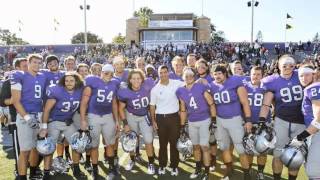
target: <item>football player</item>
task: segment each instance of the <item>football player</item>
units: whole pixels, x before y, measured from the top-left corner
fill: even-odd
[[[259,122],[259,115],[263,100],[264,90],[260,85],[261,84],[261,80],[263,77],[263,70],[261,67],[257,66],[251,69],[250,78],[252,80],[245,83],[245,87],[248,93],[248,97],[250,108],[251,108],[252,118],[253,127],[252,131],[253,133],[256,129]],[[267,154],[257,155],[257,161],[258,169],[257,180],[262,180],[264,179],[264,175],[263,173],[265,166],[267,158]],[[251,165],[253,161],[253,155],[248,155],[248,158]],[[270,123],[271,119],[270,112],[267,118],[267,122]]]
[[[284,55],[279,58],[279,64],[280,74],[275,74],[267,77],[262,80],[262,86],[266,91],[264,95],[263,102],[261,109],[259,121],[260,126],[263,126],[266,121],[267,116],[269,112],[270,107],[273,101],[275,102],[275,116],[274,129],[276,133],[277,140],[273,154],[273,175],[275,180],[281,179],[281,175],[283,167],[283,164],[280,159],[280,156],[282,152],[281,149],[285,147],[285,145],[289,143],[290,139],[302,132],[305,128],[303,117],[301,110],[301,105],[303,97],[303,89],[299,81],[298,72],[294,71],[295,67],[295,60],[291,57],[287,55]],[[289,179],[292,180],[297,178],[298,170],[289,169]]]
[[[20,144],[20,152],[19,157],[18,168],[19,178],[23,180],[26,179],[28,159],[31,150],[35,148],[36,146],[37,135],[39,127],[39,123],[43,109],[43,100],[46,78],[44,74],[39,72],[42,64],[42,56],[36,54],[32,54],[27,57],[28,63],[28,72],[16,71],[11,74],[11,87],[12,101],[17,111],[17,116],[16,121],[18,132],[18,137]],[[36,173],[35,173],[38,160],[38,155],[34,155],[30,161],[30,178],[35,178]]]
[[[208,82],[206,83],[211,83],[213,80],[212,75],[211,77],[209,66],[206,60],[204,59],[199,59],[196,63],[195,65],[197,73],[197,77],[199,80],[199,78],[204,79]]]
[[[185,126],[185,121],[188,120],[188,127],[189,135],[191,139],[193,146],[193,150],[194,158],[196,162],[196,168],[194,173],[190,175],[190,179],[194,179],[202,175],[201,170],[201,152],[202,150],[203,162],[205,168],[205,172],[202,178],[204,180],[208,180],[209,178],[210,157],[209,144],[209,130],[210,126],[215,126],[216,120],[216,111],[214,103],[212,97],[208,91],[208,86],[200,83],[195,83],[196,73],[192,69],[188,67],[183,70],[183,78],[186,84],[184,87],[180,87],[176,92],[177,97],[179,98],[180,104],[180,113],[181,129],[184,134]]]
[[[190,67],[195,70],[195,66],[197,59],[196,58],[196,54],[190,53],[192,54],[188,54],[187,59],[187,66]]]
[[[42,127],[40,133],[40,137],[46,137],[47,135],[51,137],[55,143],[58,141],[59,136],[63,133],[68,142],[71,143],[71,137],[77,130],[73,123],[72,119],[74,112],[78,109],[80,102],[82,94],[83,86],[83,81],[80,75],[79,75],[74,72],[67,72],[60,80],[58,85],[53,85],[48,88],[46,93],[48,98],[46,102],[42,119]],[[80,154],[74,150],[72,151],[73,169],[73,173],[76,178],[83,178],[86,176],[80,171],[79,164]],[[45,156],[44,165],[44,179],[50,179],[50,171],[53,153],[52,155]]]
[[[92,139],[92,147],[91,154],[93,170],[92,175],[93,179],[98,179],[98,151],[100,139],[100,133],[104,137],[107,148],[107,154],[109,165],[109,170],[108,179],[111,180],[115,177],[116,171],[114,165],[114,151],[113,146],[115,142],[115,138],[116,132],[119,127],[118,118],[118,106],[116,98],[116,94],[119,86],[119,81],[113,78],[114,69],[111,64],[107,64],[103,66],[101,75],[100,77],[94,76],[88,76],[85,80],[85,89],[84,89],[80,107],[81,123],[81,129],[85,130],[87,122],[90,128],[89,128]],[[85,115],[88,111],[88,116]]]
[[[93,63],[90,68],[90,72],[92,75],[99,76],[101,75],[102,67],[103,65],[99,63]]]
[[[304,122],[307,128],[302,132],[295,137],[290,143],[290,145],[297,146],[302,145],[307,138],[312,135],[312,137],[307,141],[311,141],[309,148],[308,146],[308,151],[307,160],[305,166],[307,176],[311,179],[320,179],[320,162],[318,156],[320,149],[320,131],[319,133],[320,127],[320,83],[316,81],[317,77],[316,76],[316,72],[312,66],[301,66],[298,72],[301,85],[305,88],[304,91],[304,97],[302,103],[302,110],[304,117]]]
[[[138,134],[142,134],[145,145],[149,163],[148,164],[148,174],[155,174],[154,160],[153,139],[153,128],[151,124],[151,120],[149,114],[150,92],[154,84],[153,82],[149,81],[145,81],[144,73],[140,69],[135,69],[129,72],[128,81],[128,88],[120,88],[118,92],[119,106],[119,115],[124,125],[124,129],[125,133],[129,132],[130,130],[134,131]],[[130,159],[126,167],[126,170],[129,171],[132,169],[135,163],[135,152],[130,152]]]
[[[228,77],[227,70],[223,65],[218,64],[213,66],[211,71],[212,75],[215,80],[210,83],[210,92],[214,99],[216,105],[217,113],[217,128],[216,135],[217,141],[219,148],[223,151],[222,156],[224,163],[226,167],[224,174],[224,179],[229,179],[232,169],[232,152],[229,150],[231,142],[232,141],[235,148],[240,157],[240,163],[243,169],[244,173],[244,180],[250,179],[249,168],[249,163],[242,144],[242,139],[244,135],[245,131],[250,132],[252,127],[251,118],[251,112],[248,100],[248,95],[246,90],[244,87],[242,82],[239,77],[234,76]],[[245,123],[243,128],[243,123],[242,112],[245,118],[244,121]]]
[[[73,56],[69,56],[65,58],[64,61],[64,67],[67,72],[70,71],[75,71],[76,69],[76,60]]]

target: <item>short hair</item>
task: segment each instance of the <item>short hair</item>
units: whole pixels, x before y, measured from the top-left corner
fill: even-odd
[[[210,70],[208,62],[204,59],[202,58],[201,58],[197,61],[196,61],[195,65],[196,69],[197,67],[200,63],[204,64],[207,68],[207,72],[205,73],[210,73]]]
[[[57,56],[55,55],[48,55],[45,60],[47,64],[52,61],[55,60],[59,62],[59,60]]]
[[[66,72],[60,79],[58,83],[61,86],[65,87],[65,80],[67,76],[72,76],[74,77],[76,82],[75,87],[75,89],[79,89],[83,87],[84,86],[84,82],[82,78],[78,73],[74,72]]]
[[[211,73],[220,71],[227,76],[225,77],[228,77],[228,74],[226,66],[223,64],[217,64],[213,65],[211,69]]]
[[[39,54],[29,54],[27,58],[27,61],[30,63],[32,59],[44,60],[43,59],[43,57]]]
[[[131,79],[134,74],[139,74],[142,79],[142,84],[144,82],[145,78],[145,76],[143,72],[141,71],[143,70],[138,69],[134,69],[129,72],[127,81],[129,89],[133,90],[132,89],[132,84],[130,82]]]
[[[280,56],[278,61],[279,65],[281,61],[286,59],[289,58],[291,58],[296,64],[296,61],[292,56],[288,54],[283,54],[285,55]]]
[[[91,73],[92,72],[92,68],[95,66],[99,66],[102,70],[102,67],[103,65],[99,63],[93,63],[90,68]]]
[[[257,71],[261,71],[262,75],[264,75],[264,69],[260,66],[253,66],[251,70]]]
[[[64,59],[64,63],[65,65],[67,61],[71,60],[76,61],[75,57],[73,56],[69,56]]]
[[[15,58],[13,62],[14,68],[20,67],[21,63],[21,62],[26,61],[27,63],[27,59],[25,58]]]
[[[169,71],[169,69],[167,65],[162,65],[158,67],[158,72],[163,69],[167,69],[165,70]]]
[[[179,61],[181,61],[184,65],[184,62],[183,57],[179,56],[175,56],[172,60],[171,63],[172,65],[175,64]]]
[[[196,54],[192,53],[191,53],[187,55],[187,58],[194,57],[196,57]]]
[[[81,67],[86,67],[88,70],[89,72],[90,69],[88,65],[84,63],[81,63],[77,65],[76,73],[77,71],[78,73]]]

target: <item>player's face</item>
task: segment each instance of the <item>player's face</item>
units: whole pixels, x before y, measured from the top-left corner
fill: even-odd
[[[183,70],[184,66],[184,65],[181,61],[177,60],[179,61],[175,61],[177,62],[173,64],[173,68],[176,74],[179,73],[181,74]]]
[[[213,77],[214,78],[216,83],[222,84],[224,82],[226,78],[225,74],[220,71],[216,71],[218,72],[214,72],[212,73]]]
[[[32,58],[29,63],[28,66],[29,69],[34,72],[39,72],[40,68],[42,65],[42,61],[41,59],[33,58]]]
[[[115,69],[116,72],[118,73],[122,73],[123,72],[125,67],[125,63],[123,62],[116,62],[118,63],[114,63],[113,65]]]
[[[194,81],[194,75],[192,74],[184,74],[184,79],[186,84],[188,84],[188,85],[193,83]]]
[[[235,64],[233,68],[233,75],[238,75],[239,76],[243,75],[243,69],[241,64]]]
[[[130,84],[131,83],[133,88],[139,89],[140,88],[142,83],[142,79],[140,75],[141,74],[136,73],[134,74],[132,74],[132,76],[130,80]]]
[[[165,68],[161,69],[159,71],[159,76],[161,81],[165,81],[169,80],[169,73],[167,69]]]
[[[151,68],[147,68],[147,74],[148,76],[153,75],[153,69]]]
[[[66,71],[74,71],[75,69],[75,61],[73,60],[70,60],[66,61],[65,65]]]
[[[143,72],[145,68],[145,64],[144,60],[140,59],[137,61],[136,60],[136,65],[135,63],[136,68],[142,70]]]
[[[198,63],[196,67],[198,74],[202,75],[206,74],[206,73],[208,69],[208,68],[205,64],[201,63],[199,63],[199,65]]]
[[[102,78],[103,80],[108,82],[109,81],[113,78],[113,72],[107,72],[109,71],[105,72],[102,72]]]
[[[89,76],[89,69],[86,67],[80,67],[78,72],[84,79],[88,74]]]
[[[27,61],[22,61],[21,60],[20,65],[21,66],[17,67],[17,70],[20,70],[25,72],[28,71],[28,65]]]
[[[304,73],[300,75],[299,74],[299,79],[302,86],[305,87],[312,83],[314,78],[314,74],[312,73]]]
[[[251,75],[250,73],[251,79],[252,84],[256,85],[260,84],[262,78],[262,74],[261,70],[251,70]]]
[[[286,64],[280,62],[279,65],[279,67],[281,75],[291,75],[293,72],[295,65],[296,64],[290,64],[292,63]]]
[[[92,65],[91,70],[93,75],[100,76],[102,69],[102,67],[97,65],[93,66]]]
[[[196,58],[192,56],[187,58],[187,63],[188,67],[190,67],[194,68],[195,67],[196,59]]]
[[[48,69],[52,72],[54,72],[58,70],[59,66],[57,61],[55,60],[52,61],[47,64]]]
[[[72,76],[66,76],[65,81],[65,85],[67,90],[72,91],[70,90],[74,90],[76,82],[75,78]]]

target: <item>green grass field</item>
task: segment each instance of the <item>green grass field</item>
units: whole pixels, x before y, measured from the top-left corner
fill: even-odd
[[[185,162],[181,162],[179,165],[179,177],[171,177],[167,170],[167,174],[163,176],[152,176],[146,174],[147,168],[147,158],[144,151],[142,149],[141,151],[144,161],[140,164],[137,163],[132,172],[125,171],[124,167],[129,159],[128,154],[123,152],[119,145],[119,159],[121,176],[119,176],[115,179],[137,180],[141,180],[164,179],[162,180],[171,179],[182,180],[189,179],[189,175],[193,172],[193,167],[195,167],[195,164],[191,158]],[[14,162],[13,151],[11,147],[5,147],[0,144],[0,180],[9,180],[14,179]],[[102,179],[106,177],[107,171],[107,166],[103,162],[103,148],[100,148],[99,169],[100,174]],[[236,156],[234,156],[235,163],[234,166],[235,167],[232,179],[237,180],[242,178],[242,173],[240,165]],[[272,177],[272,171],[271,164],[272,156],[268,156],[267,164],[265,170],[265,179],[268,180],[274,179]],[[210,180],[215,180],[221,178],[221,172],[220,166],[222,162],[218,158],[218,163],[216,171],[210,174]],[[61,180],[66,180],[73,179],[71,169],[67,175],[56,175],[54,179]],[[307,179],[303,168],[301,168],[298,180],[303,180]],[[254,180],[256,172],[257,167],[254,162],[252,176],[252,180]],[[283,178],[287,180],[287,169],[285,168],[283,172]],[[88,175],[88,179],[91,179],[89,173],[84,170],[83,166],[80,166],[83,171]],[[158,153],[157,142],[155,142],[156,155]],[[158,165],[158,161],[156,159],[155,163]],[[253,161],[256,162],[256,160]]]

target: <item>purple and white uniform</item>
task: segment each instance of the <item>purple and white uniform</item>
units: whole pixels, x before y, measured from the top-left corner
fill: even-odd
[[[306,171],[307,174],[310,179],[318,179],[320,176],[320,159],[318,158],[320,149],[320,132],[318,132],[312,136],[310,145],[308,148],[308,156],[307,158],[308,160],[305,165]],[[304,89],[304,96],[302,104],[302,111],[304,115],[304,121],[306,126],[308,127],[314,119],[313,111],[312,106],[312,101],[319,101],[320,99],[320,82],[315,82]],[[310,140],[309,138],[308,141]]]
[[[251,117],[252,123],[258,123],[259,121],[259,116],[260,112],[263,102],[263,98],[265,91],[263,88],[259,87],[254,87],[251,82],[250,80],[245,83],[245,87],[248,93],[248,98],[251,111]],[[267,119],[267,122],[271,123],[271,113],[269,113],[266,119]]]
[[[43,109],[43,99],[45,87],[46,78],[44,74],[39,72],[34,76],[28,72],[18,71],[14,71],[10,76],[11,85],[11,89],[21,91],[21,97],[20,101],[22,105],[25,110],[31,117],[37,119],[39,122],[40,120]],[[17,114],[16,122],[18,130],[18,137],[20,144],[20,151],[29,151],[36,146],[37,134],[37,130],[33,129],[28,125],[23,117],[19,114]]]
[[[40,71],[45,75],[47,80],[46,81],[46,88],[54,85],[58,84],[59,80],[64,76],[65,72],[59,71],[56,73],[54,73],[46,69],[44,69]]]
[[[281,155],[281,149],[289,142],[291,138],[295,137],[305,129],[303,117],[301,110],[301,106],[303,97],[303,91],[298,76],[298,72],[294,71],[290,79],[285,79],[279,75],[272,75],[262,79],[262,86],[265,90],[273,93],[275,102],[275,116],[274,129],[276,133],[277,140],[273,154],[278,159]]]
[[[232,141],[238,154],[244,154],[244,148],[242,144],[242,139],[244,135],[244,129],[242,125],[243,124],[242,113],[242,107],[238,95],[237,91],[239,87],[244,87],[243,83],[240,77],[236,76],[232,76],[227,78],[223,84],[219,84],[215,82],[210,83],[210,92],[212,95],[216,105],[217,115],[217,131],[216,133],[217,143],[219,147],[222,151],[230,149],[229,148]]]
[[[64,87],[57,85],[53,85],[53,86],[47,88],[47,98],[50,99],[55,99],[56,101],[55,105],[51,111],[50,114],[50,121],[48,125],[48,135],[53,138],[54,142],[57,142],[61,134],[61,132],[70,144],[71,142],[71,136],[76,132],[76,128],[72,122],[69,122],[78,108],[81,100],[83,88],[75,90],[71,93],[67,91]]]
[[[112,102],[116,97],[120,81],[113,79],[108,82],[104,82],[100,77],[94,76],[87,76],[85,80],[85,85],[91,88],[91,95],[88,106],[88,122],[90,127],[90,131],[92,138],[92,147],[98,147],[100,140],[100,134],[102,134],[105,140],[107,145],[111,145],[115,143],[116,125],[113,117],[112,110]]]
[[[48,99],[55,99],[56,101],[54,108],[51,111],[50,115],[50,119],[53,121],[60,121],[64,122],[67,120],[71,119],[73,115],[78,108],[81,100],[83,88],[74,91],[74,92],[71,93],[67,91],[64,87],[58,85],[54,85],[50,87],[48,87],[47,92]]]
[[[113,79],[107,83],[103,81],[100,77],[94,76],[88,76],[85,80],[85,85],[91,88],[91,95],[88,107],[88,113],[90,113],[102,116],[108,114],[112,113],[112,101],[116,96],[119,84],[119,80]]]
[[[147,80],[143,83],[138,91],[131,90],[129,87],[125,88],[120,88],[118,92],[118,100],[126,104],[126,116],[130,129],[134,131],[139,134],[141,133],[146,144],[151,144],[153,141],[153,129],[151,125],[151,120],[149,116],[149,111],[148,111],[150,100],[150,94],[151,90],[154,86],[154,82],[150,80],[147,81]]]
[[[266,91],[270,91],[274,94],[275,104],[275,116],[285,121],[294,123],[303,124],[303,116],[301,112],[301,105],[303,97],[303,91],[298,77],[298,73],[294,70],[292,77],[289,79],[285,79],[278,75],[272,75],[262,79],[262,86]]]
[[[122,76],[121,77],[115,76],[113,77],[116,79],[120,82],[127,82],[128,77],[129,73],[129,70],[125,69],[123,72]]]
[[[204,85],[200,83],[194,83],[190,90],[185,87],[180,87],[176,92],[177,97],[184,102],[187,110],[187,115],[189,123],[188,129],[190,138],[192,142],[193,145],[209,146],[209,126],[211,121],[210,118],[210,113],[209,106],[204,96],[204,92],[208,92],[208,86]]]
[[[208,83],[210,83],[214,81],[213,77],[209,74],[206,75],[206,76],[201,79],[206,79]],[[202,78],[198,76],[197,79],[198,79]]]

